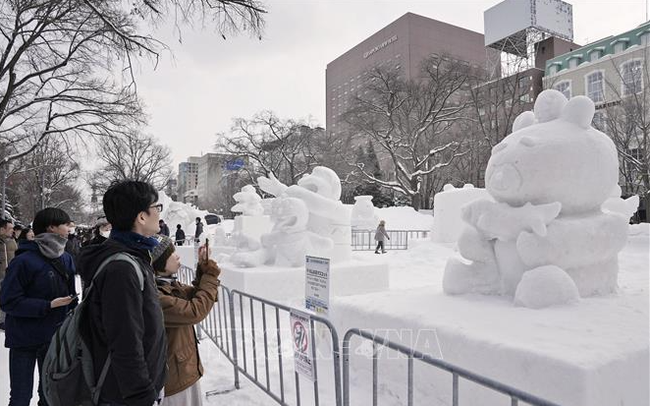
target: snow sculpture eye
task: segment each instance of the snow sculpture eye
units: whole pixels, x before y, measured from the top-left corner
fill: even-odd
[[[528,147],[533,147],[537,145],[537,142],[533,139],[530,137],[522,137],[519,142],[522,145]]]

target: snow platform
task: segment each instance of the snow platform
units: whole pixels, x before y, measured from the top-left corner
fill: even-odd
[[[649,405],[649,281],[648,238],[632,239],[620,255],[619,293],[606,297],[584,299],[574,305],[535,310],[514,306],[509,298],[474,295],[446,296],[438,285],[339,298],[334,298],[331,304],[330,317],[341,338],[349,328],[359,327],[430,354],[469,370],[565,406]],[[415,371],[414,404],[451,405],[451,375],[416,361]],[[407,372],[405,360],[386,350],[379,359],[380,404],[404,404]],[[365,404],[372,384],[371,361],[359,338],[352,338],[351,386],[369,389],[351,394],[352,404]],[[486,406],[510,404],[506,397],[461,379],[459,392],[461,404]],[[432,266],[431,272],[439,273],[441,281],[443,269]]]
[[[232,290],[237,290],[272,300],[282,300],[300,298],[304,298],[305,292],[305,267],[267,267],[239,268],[230,263],[220,263],[222,271],[220,278],[222,284]],[[384,291],[389,288],[389,270],[387,264],[370,264],[359,261],[348,261],[343,263],[330,265],[330,297],[370,293]]]

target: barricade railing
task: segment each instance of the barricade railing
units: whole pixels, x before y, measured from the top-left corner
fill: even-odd
[[[387,250],[404,250],[408,249],[409,241],[411,239],[422,238],[427,238],[429,234],[429,230],[387,230],[388,238],[384,238],[384,248]],[[377,243],[375,239],[376,230],[365,230],[353,229],[351,232],[351,246],[353,251],[371,251],[376,249]]]
[[[412,406],[414,402],[414,360],[418,361],[448,372],[452,375],[452,385],[451,389],[452,399],[452,406],[459,406],[459,383],[461,378],[475,383],[490,390],[500,393],[509,397],[511,406],[518,406],[520,401],[533,406],[560,406],[504,384],[474,373],[408,347],[391,341],[385,338],[357,328],[353,328],[347,331],[344,337],[342,345],[343,357],[343,374],[342,378],[344,399],[343,406],[350,406],[350,342],[352,337],[356,336],[372,342],[372,405],[376,406],[378,402],[378,379],[379,375],[378,368],[378,346],[389,348],[405,356],[407,360],[406,397],[408,406]]]
[[[234,388],[240,389],[239,372],[236,366],[238,364],[237,353],[237,348],[234,344],[236,339],[236,332],[232,325],[234,318],[234,310],[232,306],[232,296],[230,290],[221,284],[218,289],[218,300],[213,307],[207,317],[198,324],[197,333],[199,340],[204,333],[233,365],[233,372]],[[181,266],[177,275],[179,282],[190,286],[195,278],[195,271],[187,266]],[[219,391],[208,392],[209,395],[220,393]]]
[[[219,289],[219,299],[208,316],[198,326],[199,334],[205,334],[232,364],[235,390],[240,388],[239,373],[243,374],[267,395],[280,404],[302,406],[304,400],[301,394],[301,378],[293,366],[292,356],[284,356],[283,343],[289,342],[293,346],[289,316],[294,311],[309,317],[309,330],[313,363],[313,382],[308,383],[313,387],[313,405],[319,406],[321,402],[321,374],[323,370],[319,366],[320,354],[316,348],[325,349],[331,358],[333,392],[329,394],[335,406],[350,406],[350,343],[353,336],[372,342],[372,405],[378,405],[379,357],[379,347],[385,347],[395,351],[406,357],[407,367],[406,397],[408,406],[414,405],[414,362],[418,361],[451,374],[451,406],[459,406],[459,383],[462,378],[495,392],[509,397],[511,406],[518,406],[520,401],[533,406],[560,406],[556,404],[464,369],[385,338],[357,328],[347,330],[342,342],[342,368],[338,332],[328,319],[237,290],[231,290],[222,285]],[[185,284],[191,284],[195,276],[194,270],[183,265],[178,273],[178,280]],[[293,369],[294,379],[295,403],[291,403],[284,372]],[[316,338],[328,333],[331,347],[320,345]],[[208,396],[231,391],[223,390],[206,392]],[[291,359],[291,368],[286,368],[287,359]],[[318,329],[321,334],[316,334],[317,327],[326,327]],[[294,354],[291,348],[287,354]],[[272,365],[278,368],[272,372]]]
[[[290,343],[293,349],[290,323],[288,317],[292,311],[297,311],[309,317],[309,331],[311,342],[311,353],[313,361],[313,382],[309,382],[313,389],[313,405],[319,406],[322,396],[319,375],[322,371],[319,367],[317,350],[319,343],[315,340],[320,336],[315,333],[317,325],[324,326],[330,337],[333,380],[333,393],[329,394],[335,405],[340,406],[342,401],[339,339],[335,328],[327,319],[311,314],[304,313],[304,310],[296,309],[233,289],[231,297],[233,308],[239,309],[234,314],[239,316],[239,326],[233,318],[235,328],[239,334],[238,343],[240,357],[237,367],[242,374],[248,378],[259,388],[281,405],[290,405],[285,377],[287,359],[283,355],[283,340]],[[301,395],[300,374],[294,369],[294,377],[295,405],[299,406],[305,403]],[[272,386],[270,370],[272,365],[277,367],[277,384]],[[260,317],[262,325],[260,332],[259,325]],[[293,359],[290,365],[293,369]],[[285,323],[283,328],[282,319]]]

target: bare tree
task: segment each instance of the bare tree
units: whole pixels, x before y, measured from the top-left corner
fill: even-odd
[[[383,157],[388,163],[382,170],[391,174],[387,179],[377,177],[361,164],[355,164],[357,170],[370,182],[406,195],[415,209],[428,206],[428,198],[423,198],[423,184],[429,182],[435,173],[450,165],[455,158],[464,154],[467,150],[461,148],[461,138],[457,132],[458,124],[465,119],[464,115],[470,103],[467,95],[471,70],[470,66],[446,56],[433,56],[422,62],[421,77],[408,81],[402,78],[398,69],[376,67],[367,72],[365,82],[353,100],[353,106],[343,117],[356,138],[372,140],[381,162]]]
[[[293,184],[317,165],[325,134],[324,128],[310,126],[305,123],[289,119],[281,119],[268,110],[257,114],[251,119],[238,118],[234,119],[231,135],[227,136],[220,134],[216,145],[216,149],[236,156],[245,157],[249,163],[244,169],[253,183],[258,176],[267,176],[271,174],[285,184]]]
[[[611,137],[616,146],[620,161],[619,168],[622,184],[622,190],[625,195],[638,194],[644,202],[643,207],[647,210],[650,205],[650,86],[650,73],[648,51],[648,46],[644,46],[624,62],[619,59],[611,59],[615,74],[605,81],[609,92],[612,96],[609,102],[603,104],[594,116],[594,125]]]
[[[263,25],[262,15],[265,11],[256,0],[138,0],[131,2],[116,0],[8,0],[0,3],[0,112],[0,166],[28,154],[45,138],[75,135],[86,136],[124,135],[127,129],[143,122],[142,110],[136,97],[133,64],[135,59],[143,56],[156,60],[166,45],[145,32],[140,21],[157,22],[173,17],[176,27],[198,20],[212,20],[221,34],[245,30],[260,35]]]
[[[105,190],[111,183],[127,179],[148,182],[160,190],[166,185],[172,173],[172,164],[171,153],[168,147],[159,144],[153,136],[148,136],[138,133],[134,133],[125,139],[113,137],[105,137],[99,140],[97,151],[99,159],[102,163],[102,167],[97,171],[92,179],[95,187],[99,190]]]
[[[8,175],[8,195],[13,202],[17,203],[16,208],[21,218],[32,219],[37,211],[49,206],[59,207],[69,210],[74,207],[78,207],[78,202],[74,200],[79,197],[79,193],[76,189],[74,183],[79,172],[79,166],[73,157],[70,147],[64,143],[47,138],[35,147],[34,153],[15,161],[11,166],[12,170]]]
[[[491,154],[492,147],[499,143],[511,132],[514,121],[519,114],[532,108],[531,87],[540,86],[534,78],[542,73],[535,69],[526,69],[526,59],[522,59],[510,68],[514,73],[506,77],[492,78],[490,72],[483,70],[476,70],[470,79],[469,94],[471,98],[471,107],[467,112],[468,119],[462,123],[463,131],[466,135],[469,147],[467,154],[453,163],[454,170],[450,171],[448,180],[456,184],[471,183],[479,187],[484,187],[484,172]]]

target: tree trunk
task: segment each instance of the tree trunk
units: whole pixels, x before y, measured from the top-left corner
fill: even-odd
[[[417,211],[419,211],[421,207],[421,195],[419,192],[411,196],[411,206]]]

